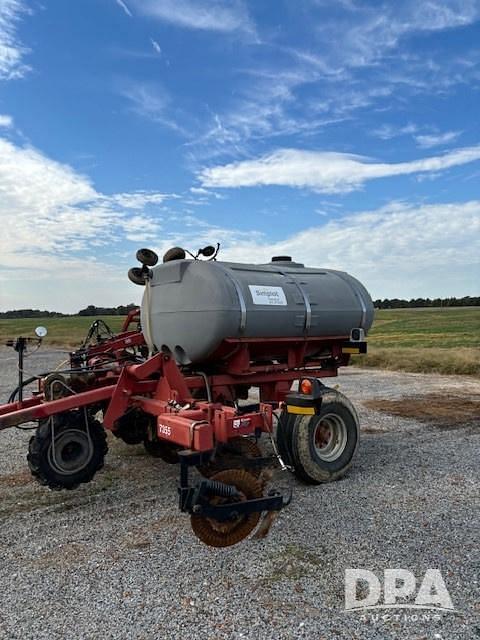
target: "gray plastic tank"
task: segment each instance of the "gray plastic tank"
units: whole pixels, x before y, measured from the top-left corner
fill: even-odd
[[[206,362],[226,338],[251,338],[315,336],[349,336],[352,328],[363,328],[367,333],[372,324],[374,311],[371,297],[361,283],[347,273],[330,269],[310,268],[284,257],[272,259],[271,263],[262,265],[193,260],[176,260],[153,267],[149,293],[145,291],[142,303],[141,318],[146,338],[159,350],[167,348],[181,364]]]

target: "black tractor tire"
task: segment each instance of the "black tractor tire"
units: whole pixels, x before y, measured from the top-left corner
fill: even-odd
[[[359,443],[359,422],[357,414],[352,404],[342,393],[326,387],[319,413],[315,415],[297,416],[278,425],[280,433],[277,437],[280,455],[284,450],[287,464],[293,465],[296,477],[309,484],[317,484],[334,481],[344,476],[351,465]]]
[[[284,463],[288,466],[293,467],[294,463],[292,456],[292,434],[294,425],[298,416],[283,411],[278,418],[276,433],[276,442],[279,453]]]
[[[105,456],[108,450],[105,431],[102,425],[96,420],[89,418],[87,428],[83,412],[79,411],[69,411],[40,422],[34,436],[30,439],[27,459],[30,470],[32,474],[40,484],[48,486],[51,490],[69,489],[76,489],[80,484],[90,482],[94,476],[104,465]],[[52,426],[55,446],[52,448]]]
[[[116,421],[114,430],[112,432],[115,436],[119,438],[129,445],[136,445],[142,443],[146,437],[153,417],[138,409],[133,408],[128,410],[127,412]]]
[[[179,463],[179,459],[178,452],[182,449],[174,444],[160,440],[150,440],[145,438],[143,442],[146,452],[153,457],[161,459],[168,464],[175,464]]]

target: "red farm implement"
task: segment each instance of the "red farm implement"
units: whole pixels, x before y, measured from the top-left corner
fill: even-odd
[[[151,350],[139,325],[139,313],[137,309],[128,316],[120,333],[114,335],[101,321],[94,322],[84,345],[70,355],[69,367],[61,371],[46,372],[38,376],[38,390],[26,399],[22,388],[32,380],[19,379],[19,385],[6,404],[0,406],[0,429],[37,421],[38,426],[29,446],[28,463],[32,473],[41,483],[53,489],[71,489],[91,480],[104,463],[108,430],[130,444],[143,443],[148,453],[180,466],[179,505],[181,510],[190,514],[193,531],[204,543],[219,547],[236,544],[254,530],[263,514],[272,514],[282,509],[290,501],[275,490],[265,490],[273,467],[291,470],[303,481],[315,484],[335,479],[344,474],[351,462],[358,443],[358,420],[354,409],[343,395],[323,385],[321,379],[337,375],[338,367],[348,364],[351,353],[365,352],[363,333],[325,337],[305,336],[261,338],[235,337],[222,339],[214,359],[201,368],[193,364],[179,364],[169,349]],[[27,339],[19,338],[8,343],[18,351],[20,372]],[[196,467],[202,476],[191,482],[191,467]],[[254,387],[259,394],[253,400],[249,392]],[[291,391],[294,382],[298,382],[298,391]]]

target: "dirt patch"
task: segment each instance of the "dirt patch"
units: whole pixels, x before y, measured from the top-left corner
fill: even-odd
[[[480,427],[480,397],[463,396],[433,393],[428,395],[416,396],[408,396],[398,400],[377,399],[364,401],[364,406],[370,409],[387,413],[391,415],[414,419],[443,428],[458,428],[475,425]]]
[[[388,430],[375,427],[361,427],[361,432],[367,434],[382,434],[387,432]]]
[[[21,471],[16,473],[1,475],[0,478],[0,487],[10,487],[23,486],[32,483],[34,481],[30,472],[28,471]]]

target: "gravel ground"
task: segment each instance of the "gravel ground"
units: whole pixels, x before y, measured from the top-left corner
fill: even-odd
[[[251,540],[222,551],[204,546],[192,535],[187,517],[177,510],[177,469],[145,455],[141,446],[128,446],[112,438],[106,466],[93,482],[73,492],[51,492],[35,484],[26,468],[25,453],[30,434],[11,429],[0,434],[0,510],[2,606],[0,610],[0,637],[11,639],[116,638],[241,638],[268,639],[309,638],[317,640],[336,638],[466,639],[480,637],[478,456],[480,445],[479,422],[447,429],[366,409],[361,402],[370,399],[391,399],[438,392],[480,397],[480,383],[467,378],[349,369],[333,380],[358,408],[364,432],[355,463],[343,481],[309,488],[294,480],[294,498],[290,506],[281,513],[264,541]],[[426,612],[407,610],[375,612],[388,620],[344,611],[344,569],[366,568],[381,576],[388,567],[410,569],[420,581],[427,568],[440,569],[457,612],[422,618]],[[13,352],[0,349],[0,400],[4,402],[15,381],[15,358]],[[27,360],[28,371],[46,370],[61,359],[62,353],[41,351]],[[291,482],[278,472],[278,484]]]

